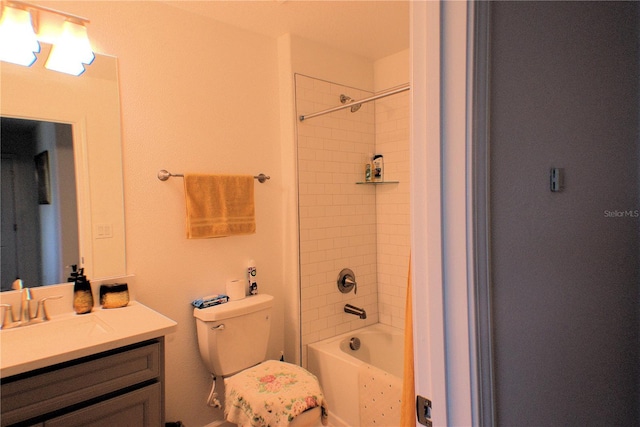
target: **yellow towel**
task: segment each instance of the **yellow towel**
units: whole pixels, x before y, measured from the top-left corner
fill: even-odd
[[[411,426],[415,427],[416,414],[415,403],[416,398],[415,393],[414,367],[413,348],[412,296],[411,271],[411,261],[410,259],[409,266],[406,301],[405,325],[404,334],[404,372],[402,396],[401,421],[401,427]]]
[[[184,178],[186,205],[186,230],[188,239],[220,237],[255,233],[254,178],[250,175],[219,175],[185,174]]]

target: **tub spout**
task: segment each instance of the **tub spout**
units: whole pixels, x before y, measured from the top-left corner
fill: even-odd
[[[350,304],[346,304],[344,307],[344,312],[349,313],[347,314],[352,314],[356,315],[360,317],[360,319],[366,319],[366,311],[362,308],[357,307]]]

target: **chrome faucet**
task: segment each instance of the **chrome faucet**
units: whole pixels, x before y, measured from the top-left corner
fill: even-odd
[[[344,307],[344,312],[349,314],[353,314],[359,316],[361,320],[362,319],[366,319],[366,311],[362,308],[357,307],[350,304],[346,304]]]
[[[31,289],[27,287],[24,287],[24,283],[21,279],[17,278],[12,285],[12,289],[20,291],[21,300],[19,316],[18,321],[22,324],[26,324],[30,322],[32,318],[31,311],[31,302],[33,298],[32,295]]]
[[[32,319],[31,309],[32,293],[30,288],[25,288],[21,290],[21,301],[20,318],[20,322],[24,324],[29,323]]]
[[[6,329],[38,322],[50,320],[45,304],[47,300],[62,298],[62,295],[51,296],[43,298],[37,301],[37,309],[35,314],[32,314],[31,305],[31,301],[34,299],[32,290],[24,285],[22,280],[18,278],[12,283],[12,289],[20,291],[21,301],[19,314],[17,320],[14,316],[13,309],[10,304],[0,304],[0,307],[5,310],[2,319],[1,329]]]
[[[42,298],[38,301],[37,310],[34,318],[33,319],[37,321],[49,321],[50,319],[49,315],[47,311],[45,303],[49,300],[62,299],[62,294],[53,296]]]
[[[4,314],[2,317],[2,322],[0,326],[0,329],[4,329],[13,327],[16,323],[11,304],[0,304],[0,308],[4,309]]]
[[[11,289],[14,290],[22,290],[24,287],[23,282],[20,278],[16,278],[12,283]]]

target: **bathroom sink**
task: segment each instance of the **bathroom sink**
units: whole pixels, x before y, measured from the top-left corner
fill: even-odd
[[[36,352],[41,352],[51,346],[56,346],[75,339],[90,339],[94,337],[101,337],[114,331],[111,327],[94,313],[83,315],[71,315],[55,318],[51,320],[3,330],[0,333],[0,342],[2,346],[2,357],[5,358],[5,350],[17,351],[17,345],[26,350]]]
[[[94,309],[91,313],[80,315],[69,313],[53,317],[48,321],[7,329],[0,330],[0,377],[4,378],[13,375],[128,345],[161,336],[175,329],[176,323],[141,304],[133,301],[126,307],[114,309]]]

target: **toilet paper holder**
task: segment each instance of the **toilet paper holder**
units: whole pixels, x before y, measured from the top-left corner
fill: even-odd
[[[349,293],[353,289],[355,294],[357,294],[357,283],[355,279],[355,274],[351,269],[345,268],[340,271],[337,281],[337,286],[341,293]]]

